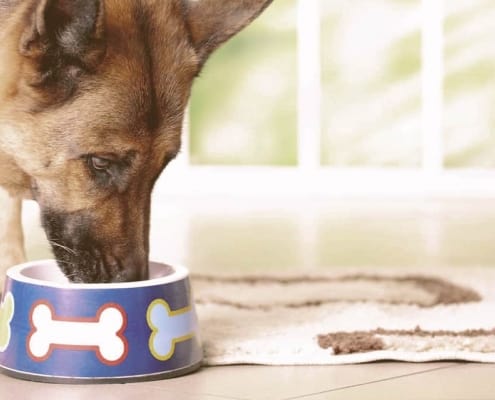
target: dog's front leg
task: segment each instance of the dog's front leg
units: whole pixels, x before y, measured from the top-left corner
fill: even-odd
[[[25,260],[24,239],[22,227],[22,199],[13,197],[4,189],[0,187],[0,274],[0,292],[3,291],[4,282],[6,269]]]

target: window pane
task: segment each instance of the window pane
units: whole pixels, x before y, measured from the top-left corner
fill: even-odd
[[[296,88],[297,84],[296,70],[297,66],[296,0],[277,0],[249,27],[214,54],[195,84],[190,108],[191,126],[190,154],[192,164],[247,164],[292,165],[296,164],[297,154],[296,146],[297,138]]]
[[[444,126],[446,150],[445,167],[495,167],[495,24],[495,2],[491,0],[458,0],[445,2],[446,16],[444,25],[445,39],[444,55],[445,59],[445,103]]]
[[[322,164],[342,166],[397,166],[401,167],[420,166],[421,125],[421,59],[421,17],[420,0],[321,0],[322,16],[322,64],[323,96],[322,119],[323,126],[322,141]]]

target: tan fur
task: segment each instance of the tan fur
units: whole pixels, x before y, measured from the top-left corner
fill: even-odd
[[[256,17],[271,0],[242,0],[225,2],[221,0],[106,0],[100,9],[89,43],[83,53],[76,49],[87,70],[82,70],[75,64],[64,69],[64,81],[48,85],[40,71],[47,44],[39,39],[50,28],[46,10],[52,3],[61,2],[60,13],[70,9],[70,0],[0,0],[0,183],[15,197],[35,197],[42,209],[71,215],[80,212],[90,216],[91,240],[98,244],[107,259],[115,260],[130,259],[147,259],[150,195],[154,182],[164,167],[179,152],[182,121],[193,81],[211,52]],[[87,155],[110,156],[120,159],[133,156],[122,182],[109,189],[103,189],[88,175]],[[14,245],[8,242],[7,247],[16,247],[15,256],[4,265],[20,260],[22,240],[16,240]],[[60,38],[61,43],[71,45],[75,34],[68,34]],[[6,236],[17,218],[13,213]],[[12,204],[18,214],[18,203]]]
[[[21,199],[12,197],[8,192],[0,187],[0,207],[2,207],[2,211],[0,215],[0,287],[3,288],[4,275],[4,271],[9,267],[25,260],[24,243],[21,220]]]

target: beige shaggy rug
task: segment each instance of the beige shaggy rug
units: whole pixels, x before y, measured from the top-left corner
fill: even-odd
[[[215,276],[193,275],[192,280],[204,347],[206,365],[242,364],[293,365],[314,365],[358,363],[380,360],[398,360],[416,362],[443,360],[462,360],[482,362],[495,362],[495,269],[484,268],[458,269],[439,268],[427,273],[394,273],[389,270],[370,273],[340,273],[291,276]]]

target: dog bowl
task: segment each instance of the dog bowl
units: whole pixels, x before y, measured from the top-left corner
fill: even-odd
[[[187,269],[179,266],[172,266],[150,262],[150,280],[137,282],[101,284],[73,284],[68,282],[53,260],[22,264],[9,269],[0,305],[0,370],[15,377],[42,382],[65,383],[126,382],[167,378],[186,374],[199,368],[202,356],[198,325],[193,303]]]

